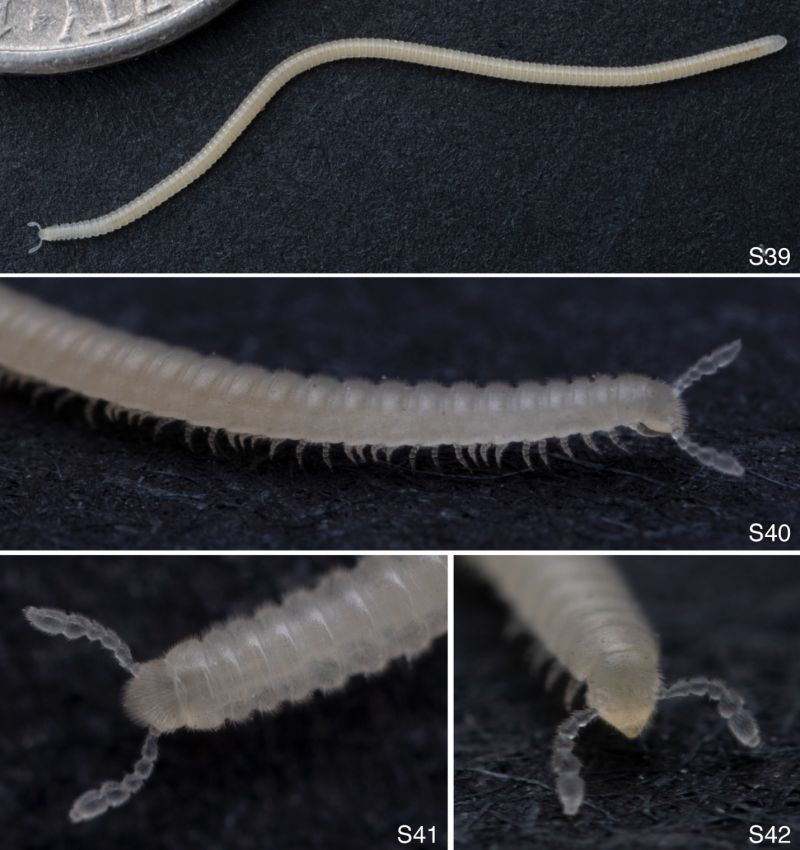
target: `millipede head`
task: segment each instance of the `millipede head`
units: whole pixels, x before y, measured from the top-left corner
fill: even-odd
[[[660,681],[657,669],[657,660],[652,653],[645,650],[605,653],[597,662],[587,676],[586,705],[597,712],[599,717],[627,737],[633,739],[640,735],[649,722],[654,712],[660,688]]]

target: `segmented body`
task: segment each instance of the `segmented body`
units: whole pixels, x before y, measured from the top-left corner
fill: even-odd
[[[580,731],[599,717],[630,738],[639,736],[651,718],[658,701],[688,696],[705,696],[711,700],[733,736],[745,747],[758,747],[761,740],[758,724],[739,694],[720,680],[697,676],[665,686],[660,682],[658,641],[613,563],[604,558],[593,556],[537,556],[517,557],[481,556],[475,564],[511,609],[519,625],[542,643],[540,656],[556,658],[546,684],[551,684],[565,671],[572,677],[566,691],[565,700],[569,708],[579,690],[575,685],[586,684],[586,706],[574,712],[557,727],[551,764],[556,780],[556,789],[565,815],[576,815],[584,800],[585,784],[580,774],[582,765],[573,750]],[[689,380],[693,372],[689,369],[684,379]]]
[[[577,682],[587,684],[586,704],[630,738],[638,735],[652,714],[660,686],[658,642],[654,634],[615,566],[605,558],[588,556],[530,557],[483,556],[477,562],[480,570],[488,577],[522,626],[534,635]]]
[[[302,701],[316,691],[330,691],[341,687],[353,675],[377,673],[397,657],[414,658],[447,629],[447,565],[443,557],[364,557],[355,569],[340,569],[327,574],[314,588],[296,590],[277,604],[269,603],[256,610],[252,617],[236,618],[211,628],[202,636],[180,642],[160,658],[140,664],[126,686],[124,702],[127,711],[134,721],[163,733],[179,728],[213,729],[229,721],[242,721],[255,712],[271,712],[284,703]]]
[[[451,445],[466,466],[464,450],[475,460],[479,450],[484,459],[493,445],[499,460],[511,442],[520,442],[527,463],[534,442],[544,458],[546,440],[557,437],[568,452],[567,437],[579,433],[592,448],[591,433],[603,432],[615,439],[615,429],[624,425],[634,429],[641,423],[682,423],[683,406],[667,383],[640,375],[601,376],[565,382],[475,385],[463,382],[447,386],[431,382],[412,384],[388,380],[377,383],[358,379],[340,380],[322,375],[309,376],[233,363],[113,329],[0,287],[0,366],[19,376],[112,404],[112,409],[226,432],[232,444],[253,438],[273,440],[273,449],[284,440],[321,444],[326,455],[331,444],[342,444],[352,460],[370,448],[374,454],[407,446],[417,449]]]
[[[782,36],[769,36],[686,58],[633,67],[602,67],[554,65],[497,58],[438,47],[386,39],[349,39],[327,42],[303,50],[280,63],[262,79],[206,145],[186,163],[160,182],[130,202],[105,215],[83,221],[42,227],[33,221],[41,241],[31,251],[37,250],[42,242],[90,238],[114,231],[138,219],[176,194],[202,175],[217,162],[280,89],[297,76],[320,65],[344,59],[383,59],[526,83],[597,87],[650,85],[691,76],[759,58],[782,49],[786,42]]]

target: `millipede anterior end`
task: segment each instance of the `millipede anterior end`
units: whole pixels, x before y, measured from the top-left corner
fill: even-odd
[[[536,641],[536,656],[541,664],[550,658],[578,682],[586,685],[586,708],[575,711],[558,725],[553,743],[551,765],[555,779],[556,791],[563,813],[570,818],[579,813],[585,793],[581,762],[575,752],[575,743],[583,728],[599,718],[628,738],[639,737],[648,724],[635,723],[634,735],[629,734],[632,720],[653,715],[657,702],[688,697],[708,698],[736,741],[751,750],[762,742],[758,723],[742,695],[720,679],[698,676],[678,679],[666,686],[660,672],[658,640],[613,563],[596,556],[481,556],[475,563],[510,609],[522,632],[527,630]]]
[[[41,236],[42,226],[37,222],[33,221],[29,222],[27,226],[37,228],[37,244],[28,250],[28,253],[31,254],[36,253],[41,247],[44,241]]]
[[[133,768],[118,780],[107,780],[78,796],[68,814],[72,824],[93,819],[124,805],[143,788],[153,773],[159,754],[158,736],[181,727],[211,731],[258,713],[270,714],[287,702],[301,702],[314,692],[338,690],[351,676],[379,674],[395,658],[412,659],[426,652],[435,639],[447,631],[447,561],[443,556],[390,556],[362,557],[353,569],[334,569],[310,590],[300,587],[279,606],[270,601],[256,609],[251,618],[236,617],[209,630],[202,638],[189,637],[167,652],[182,675],[180,679],[161,657],[138,664],[132,660],[130,650],[116,633],[86,616],[52,609],[25,608],[25,615],[34,625],[41,621],[50,633],[71,639],[84,638],[101,643],[133,677],[127,684],[122,707],[130,710],[129,693],[137,690],[137,700],[155,705],[145,718],[128,711],[130,717],[148,730]],[[319,645],[300,633],[318,633],[316,614],[324,610],[331,645],[321,649],[339,660],[335,669],[313,664]],[[298,636],[297,646],[307,647],[299,657],[295,645],[276,638],[273,626],[278,608],[286,612],[289,632]],[[407,625],[395,631],[397,598],[405,600]],[[284,681],[275,680],[274,669],[287,671]]]

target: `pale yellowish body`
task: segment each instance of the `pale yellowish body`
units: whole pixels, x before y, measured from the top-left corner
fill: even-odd
[[[465,447],[474,461],[479,450],[484,461],[493,447],[498,464],[510,443],[520,443],[527,464],[532,443],[546,461],[546,442],[555,438],[570,455],[569,437],[579,435],[592,450],[598,450],[591,435],[600,433],[617,442],[617,429],[628,428],[648,436],[671,436],[682,449],[703,464],[729,475],[741,476],[743,469],[732,456],[693,443],[686,435],[686,414],[682,393],[690,384],[730,363],[741,349],[738,341],[719,348],[693,365],[675,384],[638,374],[602,375],[565,381],[444,385],[432,382],[370,381],[269,370],[202,355],[85,320],[0,286],[0,366],[13,374],[111,404],[116,409],[225,432],[230,440],[255,438],[321,445],[327,461],[331,445],[341,444],[351,459],[369,449],[388,454],[401,447],[437,449],[451,445],[463,463]]]
[[[42,227],[36,222],[29,223],[38,229],[39,241],[32,251],[38,250],[42,242],[90,238],[118,230],[148,213],[196,180],[217,162],[280,89],[297,76],[320,65],[345,59],[379,59],[414,64],[525,83],[593,87],[629,87],[657,84],[700,74],[756,59],[781,50],[786,44],[785,37],[774,35],[688,57],[640,66],[614,67],[570,66],[511,60],[420,44],[386,39],[358,38],[326,42],[300,51],[279,64],[262,79],[206,145],[187,162],[157,184],[131,201],[108,213],[88,220]]]

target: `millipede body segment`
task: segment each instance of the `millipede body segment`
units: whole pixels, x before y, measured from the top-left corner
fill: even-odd
[[[31,252],[38,250],[42,242],[81,239],[107,234],[128,225],[163,203],[200,177],[217,162],[280,89],[300,74],[323,64],[346,59],[382,59],[525,83],[595,87],[629,87],[656,84],[692,76],[759,58],[781,50],[786,44],[785,37],[774,35],[688,57],[641,66],[623,67],[601,67],[554,65],[497,58],[438,47],[386,39],[358,38],[327,42],[302,50],[280,63],[262,79],[206,145],[187,162],[147,191],[110,213],[88,220],[42,227],[36,221],[29,224],[37,229],[39,240]]]
[[[296,590],[278,604],[269,603],[257,609],[251,617],[236,618],[213,627],[200,637],[183,640],[158,659],[136,664],[128,647],[113,631],[86,617],[54,609],[26,608],[24,613],[31,625],[47,634],[97,641],[114,655],[119,664],[132,675],[124,689],[123,704],[130,719],[148,730],[140,760],[121,781],[109,781],[77,798],[69,816],[74,821],[87,820],[123,803],[143,786],[157,758],[157,736],[180,729],[211,730],[230,722],[243,721],[256,712],[273,712],[283,704],[303,701],[317,691],[329,692],[342,687],[352,675],[380,673],[394,658],[415,658],[447,629],[447,562],[443,556],[378,556],[361,558],[356,568],[333,570],[313,588]]]
[[[0,366],[18,380],[36,382],[87,398],[90,404],[106,402],[112,417],[124,412],[135,419],[153,416],[161,425],[175,421],[225,435],[233,447],[252,440],[270,440],[270,456],[285,440],[297,442],[298,457],[308,444],[319,445],[328,464],[332,445],[341,445],[350,460],[386,455],[408,446],[412,463],[419,449],[428,449],[438,464],[440,446],[451,447],[461,464],[488,462],[492,449],[498,466],[510,444],[520,444],[524,461],[530,466],[532,446],[547,463],[547,443],[554,438],[571,457],[570,437],[579,436],[591,450],[599,450],[592,435],[601,433],[618,445],[622,428],[646,437],[669,436],[685,452],[702,464],[729,475],[743,475],[743,469],[733,456],[699,445],[688,437],[684,392],[697,381],[734,361],[742,345],[736,340],[700,359],[673,383],[637,374],[583,378],[567,381],[444,385],[432,382],[410,384],[392,380],[377,382],[268,370],[197,353],[119,331],[0,287]]]
[[[718,711],[739,743],[751,748],[760,745],[758,725],[739,695],[719,680],[700,677],[679,680],[670,686],[664,686],[661,679],[658,640],[615,565],[605,558],[592,556],[480,556],[474,564],[509,607],[519,627],[538,641],[535,667],[551,664],[546,686],[552,686],[562,675],[569,678],[564,700],[569,708],[585,687],[585,707],[574,712],[559,726],[554,745],[552,767],[557,779],[557,791],[565,814],[575,815],[583,802],[585,784],[580,776],[581,766],[572,749],[580,729],[597,718],[606,722],[630,739],[638,737],[650,721],[658,701],[691,695],[706,696],[717,703]]]

